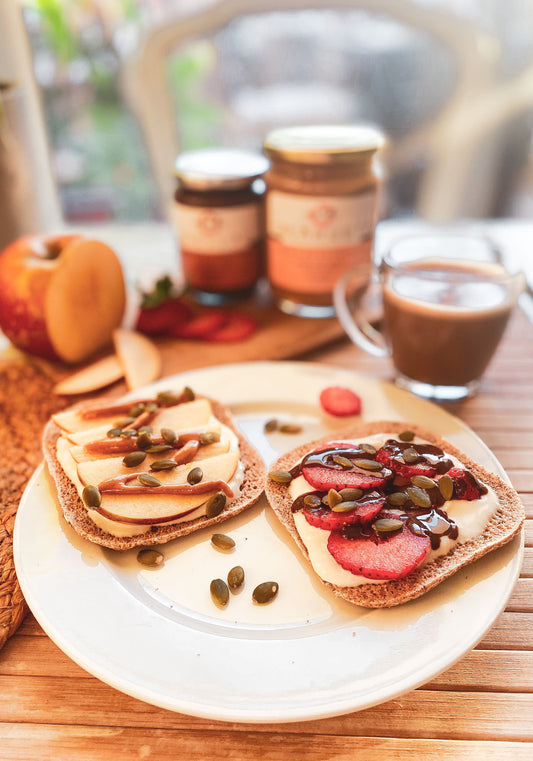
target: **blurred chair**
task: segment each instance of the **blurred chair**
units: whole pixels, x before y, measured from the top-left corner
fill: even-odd
[[[198,39],[211,36],[238,18],[267,13],[310,10],[333,11],[363,11],[392,19],[429,37],[450,54],[456,73],[453,89],[435,117],[414,127],[409,133],[392,139],[386,158],[387,171],[392,178],[412,167],[425,166],[418,189],[414,212],[430,221],[445,222],[464,215],[464,209],[471,216],[483,216],[487,207],[486,193],[490,190],[490,179],[479,176],[480,164],[490,174],[492,142],[487,140],[507,121],[533,104],[533,71],[525,73],[510,85],[496,84],[500,59],[500,48],[497,40],[450,13],[403,0],[224,0],[189,14],[184,14],[149,30],[134,57],[125,64],[122,77],[123,92],[142,129],[156,182],[165,206],[170,207],[173,191],[172,165],[180,148],[177,138],[172,95],[169,91],[165,67],[168,56],[177,48]],[[286,123],[293,122],[290,83],[285,83]],[[328,111],[322,122],[345,120],[340,108]],[[266,105],[269,92],[267,88],[255,100],[256,112]],[[310,88],[309,98],[319,106],[323,87]],[[241,109],[253,115],[254,101],[247,102],[245,92],[241,97]]]

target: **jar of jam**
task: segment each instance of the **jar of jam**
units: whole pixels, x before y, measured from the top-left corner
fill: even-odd
[[[285,312],[305,316],[324,317],[334,315],[333,290],[336,282],[351,266],[371,261],[374,229],[376,224],[379,181],[375,158],[376,151],[384,144],[384,135],[374,127],[359,125],[319,125],[276,129],[266,136],[264,151],[271,161],[271,167],[267,174],[266,217],[266,237],[267,274],[279,307]]]
[[[184,276],[191,293],[201,301],[210,303],[248,294],[252,291],[263,269],[264,245],[264,230],[263,209],[264,183],[261,179],[270,163],[260,154],[233,149],[203,149],[181,153],[174,166],[177,183],[175,197],[175,221],[180,248]]]

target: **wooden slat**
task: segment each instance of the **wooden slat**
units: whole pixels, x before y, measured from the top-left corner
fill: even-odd
[[[533,613],[533,579],[523,578],[519,578],[509,599],[506,609],[508,611],[514,612]]]
[[[296,722],[290,728],[304,734],[315,731],[355,736],[419,737],[453,739],[533,741],[533,728],[530,718],[533,713],[533,695],[527,694],[446,691],[419,689],[381,705],[344,716],[310,722]],[[62,723],[67,725],[86,724],[93,726],[136,727],[187,729],[200,726],[211,728],[219,724],[209,720],[185,716],[154,707],[129,697],[98,681],[91,679],[81,680],[55,677],[7,677],[3,678],[3,689],[0,693],[0,714],[7,723]],[[244,729],[253,727],[257,732],[269,731],[283,732],[283,724],[229,724],[233,728]],[[7,695],[17,696],[15,701]]]
[[[519,612],[509,612],[505,611],[496,620],[491,628],[479,643],[478,648],[485,649],[526,650],[533,651],[533,615]]]
[[[130,761],[134,759],[156,759],[160,761],[175,761],[182,758],[191,761],[226,761],[231,758],[240,761],[314,761],[347,761],[353,759],[360,761],[385,761],[389,759],[410,759],[419,758],[425,761],[502,761],[505,757],[516,761],[530,761],[533,748],[529,743],[477,741],[473,742],[362,737],[350,738],[310,733],[305,736],[305,742],[289,728],[283,735],[276,733],[264,733],[259,744],[257,735],[253,732],[228,731],[223,728],[206,733],[199,730],[137,729],[82,726],[59,727],[50,725],[7,724],[0,728],[0,744],[3,761],[19,761],[30,758],[37,758],[42,761]]]

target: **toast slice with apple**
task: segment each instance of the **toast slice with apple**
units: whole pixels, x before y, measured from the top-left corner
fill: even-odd
[[[196,396],[188,389],[181,391],[165,391],[149,399],[105,401],[77,406],[54,416],[46,426],[43,438],[45,460],[58,492],[59,505],[66,520],[82,537],[103,546],[119,550],[162,543],[232,517],[256,502],[263,492],[266,474],[264,465],[259,455],[235,425],[229,410],[214,400]]]

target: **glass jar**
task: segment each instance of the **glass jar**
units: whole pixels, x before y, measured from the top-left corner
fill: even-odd
[[[326,125],[294,127],[274,130],[265,137],[264,149],[272,164],[267,174],[266,219],[266,246],[268,278],[279,307],[285,312],[305,316],[324,317],[334,315],[333,292],[335,284],[344,273],[357,264],[370,262],[377,214],[377,199],[380,182],[376,168],[375,153],[384,143],[384,135],[374,127],[359,125]]]
[[[175,166],[177,185],[175,196],[175,223],[180,247],[183,272],[190,291],[198,300],[211,303],[250,294],[263,270],[264,248],[264,231],[263,208],[264,182],[260,179],[269,167],[269,161],[262,155],[234,149],[204,149],[185,152],[178,156]]]

